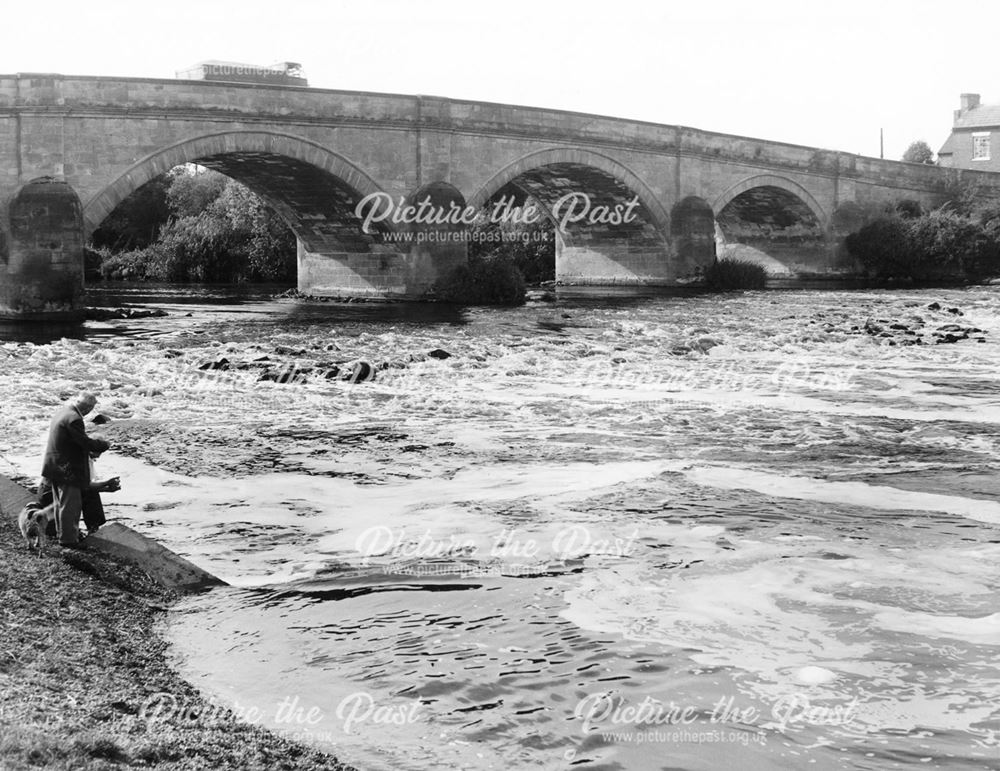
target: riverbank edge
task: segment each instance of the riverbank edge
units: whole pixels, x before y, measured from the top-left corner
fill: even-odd
[[[9,771],[42,767],[59,771],[98,771],[127,768],[160,769],[168,771],[260,769],[353,771],[334,757],[237,718],[232,712],[213,704],[171,666],[167,643],[161,633],[167,612],[180,596],[158,586],[142,571],[107,556],[50,545],[43,556],[28,551],[19,532],[15,514],[5,507],[0,519],[0,709],[0,768]]]
[[[844,291],[943,290],[995,286],[1000,285],[1000,277],[977,282],[965,281],[910,281],[877,279],[855,274],[803,274],[795,276],[767,275],[764,291],[800,290],[807,291]],[[700,282],[670,284],[615,282],[582,284],[569,281],[549,281],[528,285],[525,300],[530,302],[585,298],[606,299],[624,296],[699,296],[719,293]],[[421,304],[432,303],[456,305],[431,295],[420,297],[357,295],[330,295],[312,294],[295,290],[272,296],[277,300],[290,300],[328,304]]]

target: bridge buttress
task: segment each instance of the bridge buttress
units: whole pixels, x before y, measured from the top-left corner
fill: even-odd
[[[367,253],[351,253],[319,249],[298,239],[298,289],[307,294],[331,296],[357,296],[421,298],[430,293],[436,282],[458,266],[468,264],[468,228],[456,222],[426,222],[399,223],[393,228],[385,228],[373,234],[378,238]],[[423,204],[434,212],[464,211],[466,207],[465,198],[459,190],[449,183],[438,181],[422,186],[407,197],[403,204],[416,210]]]
[[[464,245],[462,254],[456,257],[453,252],[442,255],[433,245],[390,245],[367,253],[324,252],[312,251],[299,238],[298,243],[298,290],[306,294],[335,297],[365,297],[419,299],[428,294],[436,282],[450,268],[465,262]]]
[[[83,264],[84,233],[81,203],[75,191],[65,182],[53,177],[39,177],[19,187],[0,212],[0,319],[23,321],[79,319],[84,315]]]

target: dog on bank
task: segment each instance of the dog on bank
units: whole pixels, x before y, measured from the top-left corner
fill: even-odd
[[[40,552],[44,551],[47,544],[48,536],[47,532],[55,521],[55,508],[53,504],[43,507],[33,502],[27,504],[21,511],[18,518],[19,529],[29,549],[34,549]]]

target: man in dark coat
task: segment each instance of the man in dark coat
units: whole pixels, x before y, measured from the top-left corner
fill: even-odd
[[[87,436],[82,418],[93,410],[98,399],[91,393],[81,393],[68,405],[60,409],[51,420],[47,446],[43,463],[42,475],[52,483],[56,511],[56,526],[60,545],[74,547],[79,539],[78,527],[82,509],[82,493],[90,484],[89,454],[107,450],[107,443]]]
[[[116,492],[121,489],[120,478],[115,477],[104,480],[97,480],[93,479],[94,470],[91,464],[91,479],[89,488],[82,489],[82,512],[88,535],[95,533],[98,529],[106,523],[106,518],[101,493],[108,492]],[[52,484],[47,478],[43,477],[39,486],[37,504],[43,508],[54,503],[54,490]],[[46,535],[54,540],[57,536],[56,523],[53,519],[48,523]],[[103,439],[95,436],[94,440],[103,444],[105,450],[110,448],[110,443]]]

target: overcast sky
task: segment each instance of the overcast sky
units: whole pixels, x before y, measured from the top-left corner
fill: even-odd
[[[164,3],[64,1],[4,7],[0,73],[28,72],[165,77],[206,58],[266,65],[283,59],[301,62],[312,87],[435,95],[566,109],[693,127],[878,156],[880,127],[885,130],[885,156],[897,160],[911,141],[924,138],[936,152],[947,137],[960,92],[981,92],[985,101],[1000,101],[1000,2],[897,0],[698,2],[510,0],[506,1],[302,0],[173,0]]]

